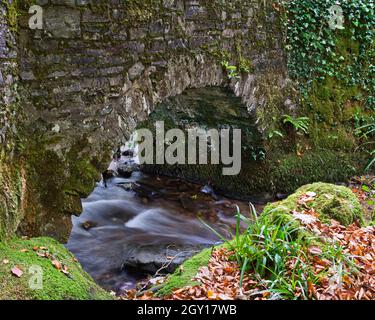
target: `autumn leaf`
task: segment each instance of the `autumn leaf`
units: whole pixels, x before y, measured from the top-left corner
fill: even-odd
[[[224,270],[226,273],[230,273],[234,272],[234,268],[229,266],[227,267],[225,267]]]
[[[306,195],[309,197],[313,197],[311,198],[316,197],[317,194],[314,192],[306,192]]]
[[[210,299],[215,299],[216,298],[216,294],[211,290],[207,291],[207,297]]]
[[[321,248],[320,248],[317,246],[310,246],[308,249],[311,254],[316,255],[321,255],[323,253]]]
[[[23,275],[23,271],[19,268],[16,266],[14,267],[13,267],[11,271],[13,275],[14,275],[19,278]]]
[[[43,252],[38,251],[36,254],[40,257],[45,257],[45,253]]]
[[[309,296],[310,298],[315,297],[317,297],[317,294],[316,289],[313,283],[309,281],[308,282],[308,288]]]
[[[7,259],[3,259],[2,263],[3,261],[3,264],[8,264],[9,262],[9,260]]]
[[[64,265],[61,270],[65,275],[69,276],[70,274],[68,270],[68,267],[65,265]]]
[[[52,260],[52,264],[56,269],[61,270],[62,266],[60,262],[57,260]]]

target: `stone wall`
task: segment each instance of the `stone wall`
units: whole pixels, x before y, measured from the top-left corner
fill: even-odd
[[[243,85],[234,83],[237,94],[245,97],[246,102],[253,108],[265,101],[255,101],[257,77],[265,78],[265,73],[280,74],[284,71],[283,53],[281,49],[281,35],[276,22],[276,12],[264,6],[264,1],[112,1],[43,1],[44,15],[44,30],[29,30],[25,16],[23,21],[19,46],[21,50],[21,77],[31,96],[28,104],[30,120],[43,122],[45,132],[54,137],[64,136],[60,144],[61,149],[65,147],[70,137],[74,140],[79,136],[87,135],[92,145],[113,141],[114,145],[131,131],[140,120],[144,120],[157,103],[190,87],[202,87],[210,85],[223,85],[227,79],[223,75],[223,69],[220,64],[226,52],[231,63],[236,64],[239,56],[250,63],[254,74],[243,80]]]
[[[10,23],[6,18],[8,7],[11,6],[11,2],[3,1],[0,4],[0,239],[11,236],[15,232],[22,217],[22,202],[25,191],[25,171],[19,159],[15,149],[17,133],[16,118],[18,115],[18,94],[17,90],[18,70],[15,26]]]
[[[12,143],[15,133],[15,128],[13,127],[14,109],[14,105],[16,104],[17,96],[15,86],[18,79],[17,75],[18,71],[16,43],[15,33],[6,18],[7,10],[6,2],[0,2],[0,82],[0,130],[0,142],[2,147],[6,146],[8,150],[12,150]]]
[[[99,177],[99,173],[109,162],[112,152],[126,139],[137,124],[146,119],[158,103],[187,89],[210,86],[230,86],[237,95],[242,97],[249,110],[258,114],[261,130],[267,126],[267,120],[260,116],[265,108],[282,105],[285,98],[283,91],[286,87],[285,74],[285,61],[282,49],[282,35],[277,13],[268,1],[253,0],[241,1],[202,0],[198,1],[166,0],[131,1],[69,0],[41,0],[36,2],[43,7],[44,24],[42,30],[31,30],[28,25],[30,1],[21,1],[20,8],[18,44],[22,93],[22,109],[26,117],[23,128],[26,141],[27,172],[29,184],[24,220],[19,231],[32,235],[46,234],[64,240],[70,228],[70,214],[78,214],[80,210],[79,198],[88,194]],[[238,67],[238,78],[229,80],[226,70],[221,65],[225,61]]]

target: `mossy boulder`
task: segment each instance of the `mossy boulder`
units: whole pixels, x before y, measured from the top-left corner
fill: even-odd
[[[294,210],[298,211],[302,209],[298,202],[301,197],[308,192],[314,192],[316,195],[313,201],[307,202],[306,205],[314,209],[320,216],[320,220],[325,221],[332,219],[336,220],[346,226],[354,222],[363,223],[362,208],[358,200],[352,191],[347,187],[324,183],[315,183],[303,186],[285,200],[267,205],[262,215],[269,216],[280,216],[280,213],[290,213]],[[288,214],[284,219],[288,219]]]
[[[56,241],[50,238],[37,238],[26,240],[18,238],[8,242],[0,241],[0,300],[95,300],[114,299],[111,295],[98,286],[86,272],[82,268],[71,253]],[[42,271],[42,289],[31,289],[29,283],[33,281],[30,267],[37,268]],[[53,258],[68,267],[68,275],[57,269],[52,263]],[[39,256],[33,249],[37,247],[45,247],[50,254],[49,258]],[[24,272],[19,278],[10,271],[16,266]]]

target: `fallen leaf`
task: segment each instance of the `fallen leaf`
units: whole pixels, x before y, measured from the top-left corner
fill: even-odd
[[[61,270],[65,275],[69,275],[70,274],[68,270],[68,267],[64,265],[64,266]]]
[[[313,216],[307,214],[303,214],[295,211],[293,213],[294,218],[301,221],[304,224],[310,224],[314,223],[317,219]]]
[[[4,259],[2,262],[4,263],[2,264],[8,264],[9,262],[9,260],[8,259]]]
[[[309,197],[316,197],[317,194],[314,192],[306,192],[306,195]]]
[[[23,271],[19,268],[16,266],[14,267],[13,267],[11,271],[13,275],[17,276],[19,278],[23,275]]]
[[[23,253],[30,251],[27,249],[21,249],[20,252],[25,252]]]
[[[321,248],[320,248],[317,246],[310,246],[308,249],[311,254],[316,255],[321,255],[323,253]]]
[[[61,270],[62,266],[60,262],[57,260],[52,260],[52,264],[56,269]]]
[[[45,253],[43,252],[38,251],[36,254],[40,257],[45,257]]]

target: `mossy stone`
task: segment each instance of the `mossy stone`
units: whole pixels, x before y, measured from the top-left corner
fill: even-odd
[[[0,241],[0,300],[74,300],[104,300],[114,299],[111,295],[98,286],[76,261],[71,253],[62,245],[56,241],[50,238],[35,238],[27,240],[17,238],[8,242]],[[35,246],[48,248],[49,253],[60,262],[68,267],[69,277],[57,269],[52,264],[52,260],[44,257],[39,257],[33,249]],[[41,267],[42,273],[42,281],[43,285],[42,289],[32,290],[29,284],[30,279],[33,275],[29,273],[30,266],[36,266]],[[12,268],[16,266],[23,271],[23,275],[19,279],[11,273]],[[6,260],[10,261],[7,264],[2,262]]]
[[[282,201],[268,205],[264,210],[263,215],[270,215],[281,210],[285,213],[290,213],[294,210],[299,211],[302,209],[298,202],[302,195],[306,194],[308,192],[313,192],[317,194],[312,201],[305,204],[312,208],[320,215],[320,219],[325,222],[334,219],[346,226],[356,221],[362,224],[363,222],[362,209],[358,200],[352,191],[347,187],[324,183],[314,183],[302,187],[286,199]]]

